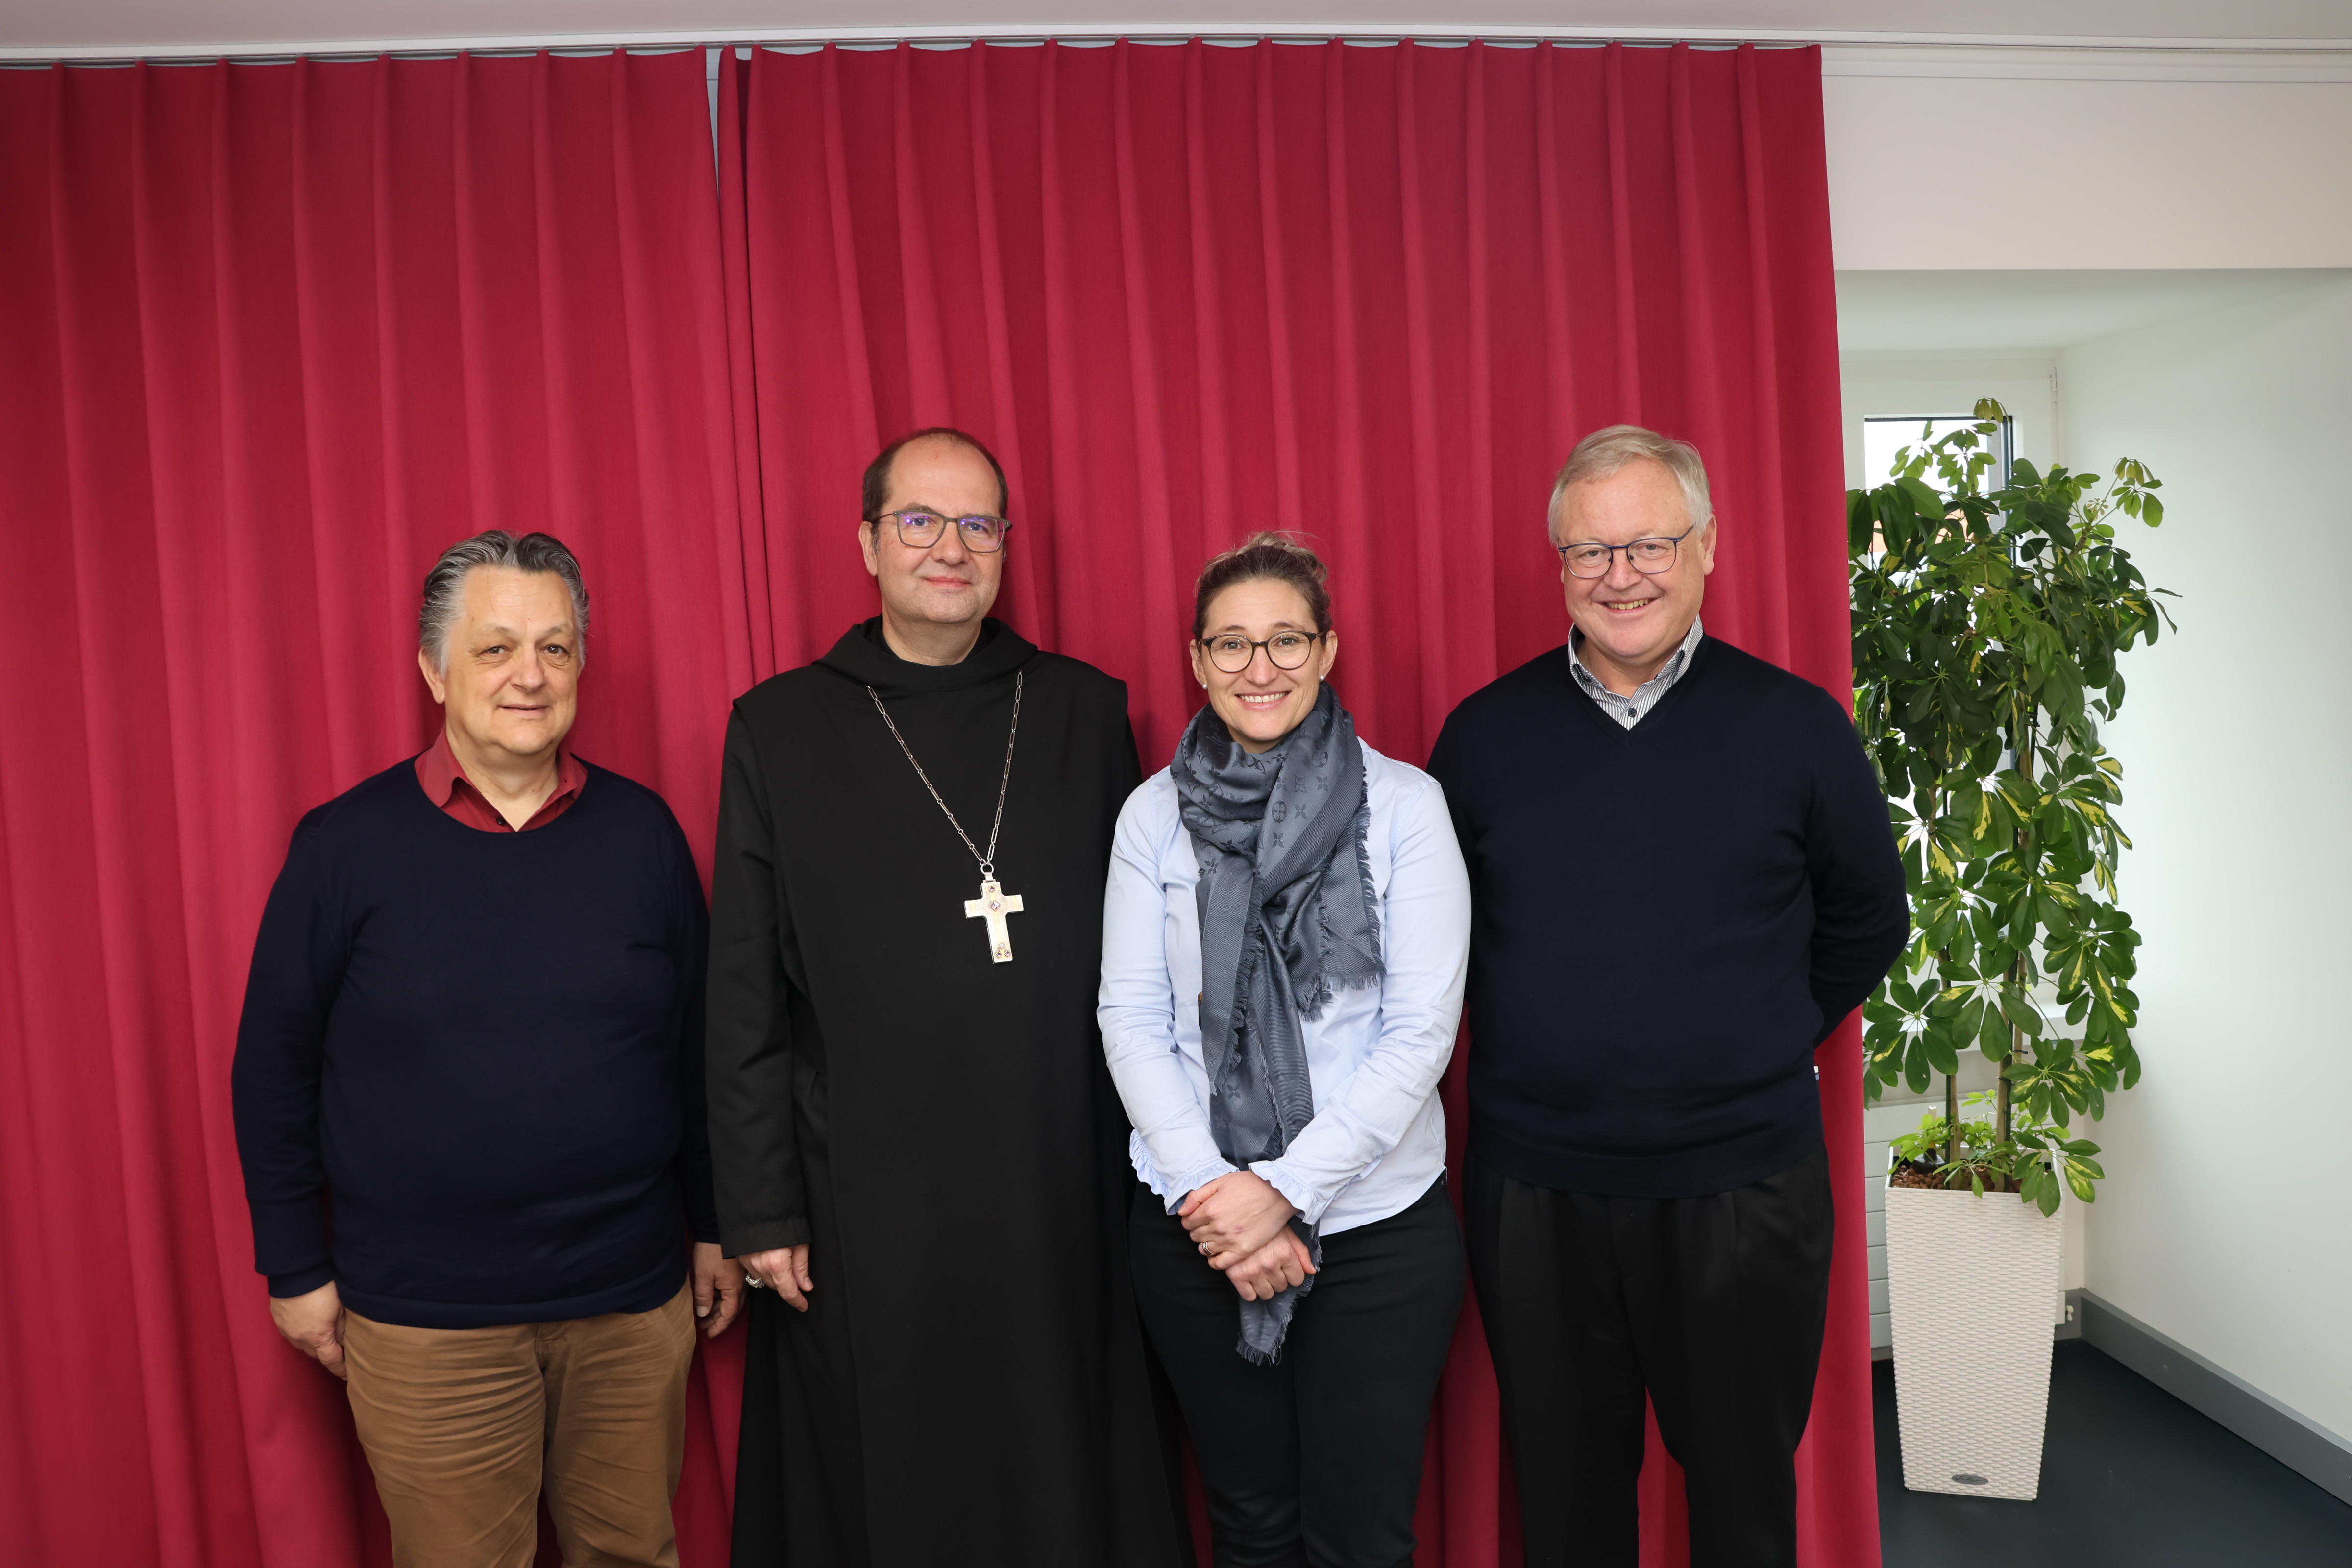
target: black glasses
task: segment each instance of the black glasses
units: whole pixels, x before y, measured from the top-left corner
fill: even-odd
[[[1308,660],[1321,635],[1284,630],[1266,639],[1253,640],[1235,634],[1222,634],[1200,640],[1212,665],[1223,673],[1236,674],[1245,671],[1261,647],[1276,670],[1290,671],[1302,668]]]
[[[965,548],[975,552],[992,552],[1001,549],[1006,533],[1012,526],[1010,520],[984,515],[965,516],[950,520],[925,509],[907,509],[870,520],[877,529],[884,521],[892,523],[901,543],[910,548],[927,549],[938,543],[951,520]]]
[[[1636,571],[1652,576],[1670,571],[1677,559],[1679,542],[1696,530],[1690,529],[1676,536],[1640,538],[1620,546],[1592,542],[1556,547],[1570,574],[1583,578],[1600,578],[1611,570],[1615,553],[1622,550]]]

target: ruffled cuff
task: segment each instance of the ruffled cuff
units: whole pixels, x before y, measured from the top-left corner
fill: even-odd
[[[1249,1168],[1283,1195],[1310,1226],[1318,1225],[1337,1194],[1325,1193],[1282,1159],[1255,1162]]]
[[[1237,1168],[1220,1158],[1205,1161],[1188,1170],[1173,1176],[1161,1172],[1151,1161],[1145,1142],[1139,1133],[1130,1133],[1130,1160],[1137,1175],[1163,1203],[1165,1212],[1173,1215],[1192,1190],[1232,1172]]]

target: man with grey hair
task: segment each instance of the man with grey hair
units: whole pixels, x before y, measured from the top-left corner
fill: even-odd
[[[1449,717],[1430,763],[1450,803],[1473,886],[1470,1113],[1465,1207],[1473,1270],[1512,1442],[1530,1568],[1632,1568],[1638,1559],[1636,1482],[1643,1454],[1645,1395],[1685,1477],[1692,1568],[1794,1568],[1797,1511],[1793,1457],[1807,1423],[1822,1339],[1835,1215],[1812,1052],[1882,978],[1908,935],[1905,888],[1882,795],[1843,704],[1823,689],[1706,635],[1699,613],[1717,539],[1706,471],[1694,447],[1642,427],[1617,425],[1580,441],[1555,484],[1549,520],[1572,627],[1567,642],[1473,694]]]
[[[569,1563],[676,1565],[673,1518],[696,1317],[714,1335],[736,1314],[741,1271],[719,1254],[702,1090],[702,983],[708,928],[701,888],[684,837],[659,795],[569,752],[590,606],[576,559],[552,536],[491,531],[451,546],[427,574],[420,610],[418,667],[445,718],[433,745],[307,814],[297,829],[257,936],[232,1077],[237,1142],[273,1321],[288,1341],[343,1381],[403,1568],[523,1568],[534,1560],[542,1494]]]

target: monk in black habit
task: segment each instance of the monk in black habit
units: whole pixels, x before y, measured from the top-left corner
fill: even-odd
[[[1171,1568],[1179,1540],[1123,1252],[1127,1123],[1105,1067],[1095,1019],[1106,869],[1118,810],[1140,780],[1123,683],[985,618],[1001,582],[1008,503],[1001,468],[976,440],[934,430],[896,443],[866,472],[860,538],[883,614],[849,630],[823,659],[766,680],[737,701],[727,736],[713,900],[707,1054],[712,1153],[723,1245],[763,1288],[752,1292],[733,1542],[737,1568],[916,1568],[997,1563],[1030,1568]]]

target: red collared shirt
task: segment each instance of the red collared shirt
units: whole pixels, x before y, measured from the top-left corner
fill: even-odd
[[[414,763],[419,782],[429,799],[448,816],[470,826],[486,831],[515,831],[464,773],[454,755],[445,729]],[[523,826],[524,832],[545,826],[567,811],[584,789],[587,772],[565,747],[559,749],[556,789]]]

